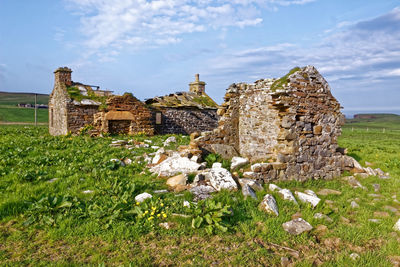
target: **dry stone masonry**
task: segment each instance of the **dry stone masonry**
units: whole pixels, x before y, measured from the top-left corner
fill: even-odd
[[[96,135],[103,133],[120,134],[144,134],[148,135],[159,134],[190,134],[194,132],[208,131],[217,127],[218,120],[217,111],[218,106],[205,92],[206,83],[199,80],[199,76],[197,73],[195,82],[189,83],[189,92],[180,92],[160,97],[157,97],[147,100],[145,104],[129,93],[122,96],[113,96],[111,91],[105,90],[100,90],[98,86],[88,85],[71,81],[72,70],[66,67],[55,70],[55,84],[49,100],[49,132],[53,135],[65,135],[70,133],[76,134],[83,130],[89,130],[91,134]]]
[[[301,68],[296,68],[280,79],[261,79],[252,84],[241,83],[232,85],[227,89],[224,102],[218,111],[220,116],[218,129],[203,134],[195,140],[201,149],[214,153],[218,153],[226,157],[240,155],[250,160],[253,164],[258,162],[251,171],[245,173],[247,177],[256,179],[266,182],[273,180],[305,180],[311,178],[317,179],[322,178],[327,179],[339,176],[344,169],[355,168],[352,160],[338,152],[337,138],[341,133],[341,126],[344,122],[344,117],[340,111],[340,103],[332,96],[328,83],[312,65]]]

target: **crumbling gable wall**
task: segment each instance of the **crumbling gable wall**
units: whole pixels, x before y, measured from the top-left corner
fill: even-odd
[[[337,152],[337,138],[341,133],[341,126],[344,122],[344,117],[340,111],[340,104],[331,94],[329,85],[313,66],[296,69],[280,80],[272,79],[259,80],[252,84],[234,84],[229,87],[225,96],[225,102],[218,112],[222,116],[219,122],[219,127],[212,132],[205,134],[197,139],[199,146],[211,152],[217,152],[215,144],[231,147],[239,154],[248,158],[253,162],[265,162],[256,166],[248,175],[266,181],[278,179],[284,180],[288,179],[303,180],[311,178],[330,178],[340,175],[344,168],[344,160],[341,154]]]

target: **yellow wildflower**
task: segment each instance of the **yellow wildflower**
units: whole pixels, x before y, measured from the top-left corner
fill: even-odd
[[[151,208],[154,210],[156,210],[156,208],[154,207]]]
[[[164,205],[163,203],[160,204],[162,208]]]
[[[163,214],[163,217],[166,218],[168,216],[165,214]]]
[[[136,205],[139,205],[141,203],[137,202],[136,201]]]
[[[161,214],[157,214],[157,217],[160,217]]]

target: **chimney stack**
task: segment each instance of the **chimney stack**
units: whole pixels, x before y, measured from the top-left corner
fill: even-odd
[[[72,70],[67,67],[60,67],[54,71],[55,77],[55,84],[64,83],[67,87],[71,86],[72,82],[71,77]]]
[[[190,83],[189,86],[189,91],[198,95],[203,95],[205,92],[205,87],[206,83],[202,81],[199,80],[199,74],[195,74],[195,81]]]

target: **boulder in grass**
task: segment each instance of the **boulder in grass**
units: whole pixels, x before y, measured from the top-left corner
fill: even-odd
[[[197,163],[192,161],[188,158],[186,157],[182,157],[178,154],[175,154],[170,157],[166,159],[159,164],[152,167],[150,169],[151,172],[156,173],[160,176],[165,177],[169,177],[175,175],[179,173],[187,174],[192,173],[197,171],[201,165]]]
[[[275,199],[272,195],[268,194],[266,195],[265,195],[261,203],[260,204],[260,208],[265,211],[274,215],[279,216],[279,213],[277,204]]]
[[[321,199],[317,197],[311,195],[296,191],[295,193],[299,200],[304,203],[309,203],[315,208],[317,206]]]
[[[394,230],[399,231],[400,233],[400,219],[399,219],[394,226]]]
[[[292,193],[289,189],[282,189],[278,191],[278,192],[282,197],[284,200],[288,200],[295,203],[296,204],[298,204],[295,198]]]
[[[313,229],[313,228],[308,222],[301,218],[297,218],[297,219],[292,220],[282,224],[282,226],[284,229],[286,231],[291,234],[296,235],[300,234],[304,232],[307,232]]]
[[[150,198],[152,198],[152,195],[146,192],[140,194],[135,197],[135,201],[141,203],[147,199]]]
[[[215,167],[217,168],[212,168],[209,173],[209,180],[212,186],[218,191],[223,190],[221,189],[232,190],[236,190],[238,189],[237,185],[230,172],[227,170],[223,168]]]

